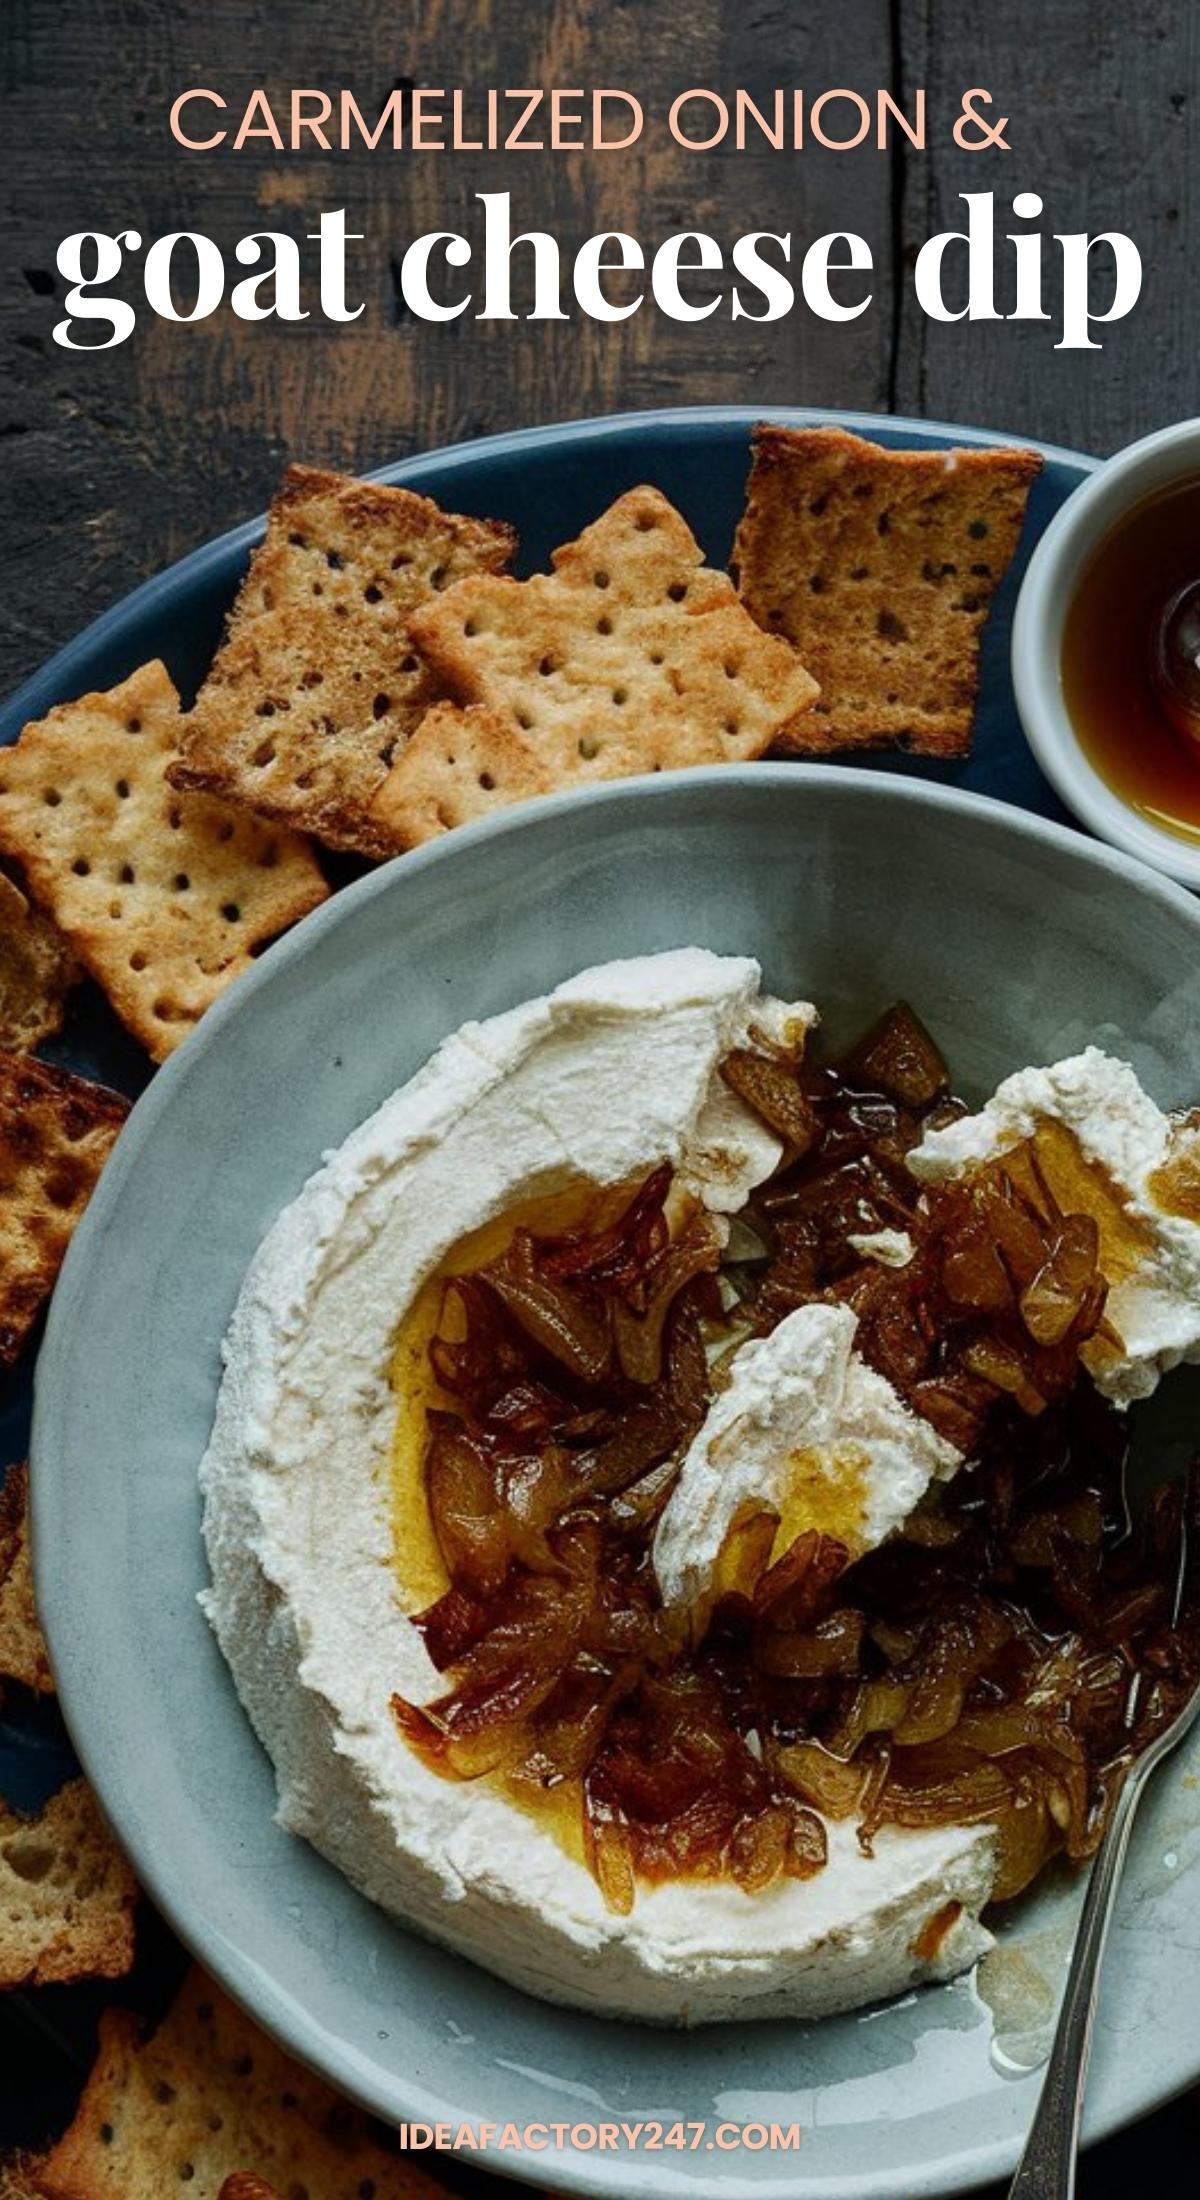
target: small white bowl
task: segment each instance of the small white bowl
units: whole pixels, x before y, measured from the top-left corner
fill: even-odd
[[[1200,889],[1200,847],[1155,824],[1135,810],[1098,773],[1081,746],[1063,695],[1062,654],[1065,620],[1078,583],[1096,548],[1122,516],[1155,492],[1200,473],[1200,419],[1191,419],[1163,429],[1127,447],[1102,465],[1065,503],[1042,537],[1032,557],[1019,594],[1012,633],[1012,673],[1018,709],[1027,739],[1043,771],[1074,815],[1100,837],[1187,886]]]

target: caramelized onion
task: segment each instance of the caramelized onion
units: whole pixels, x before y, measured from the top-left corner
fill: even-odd
[[[1179,1705],[1200,1671],[1200,1471],[1186,1495],[1164,1489],[1133,1532],[1123,1497],[1124,1424],[1079,1375],[1080,1346],[1108,1334],[1096,1223],[1059,1208],[1031,1143],[964,1184],[920,1189],[904,1164],[926,1125],[954,1117],[940,1055],[909,1010],[893,1011],[834,1069],[746,1048],[725,1064],[727,1081],[785,1142],[785,1158],[745,1214],[759,1256],[716,1294],[717,1234],[703,1214],[669,1224],[670,1168],[654,1170],[603,1230],[547,1237],[519,1230],[498,1262],[448,1281],[430,1361],[455,1410],[429,1413],[425,1476],[429,1515],[450,1586],[416,1621],[446,1689],[432,1704],[393,1699],[398,1730],[430,1766],[452,1778],[504,1777],[525,1800],[551,1789],[579,1798],[585,1854],[610,1907],[627,1913],[640,1880],[722,1877],[752,1893],[823,1868],[826,1818],[851,1820],[867,1853],[880,1828],[978,1824],[994,1829],[998,1899],[1017,1894],[1055,1853],[1076,1861],[1093,1853],[1130,1762]],[[812,1298],[843,1302],[858,1316],[857,1348],[975,1467],[933,1490],[899,1535],[851,1565],[844,1545],[810,1530],[780,1550],[776,1512],[750,1507],[726,1543],[714,1596],[696,1613],[663,1610],[651,1557],[655,1525],[718,1382],[706,1348],[752,1328],[762,1333]],[[908,1231],[914,1255],[900,1270],[863,1259],[850,1239],[884,1226]]]

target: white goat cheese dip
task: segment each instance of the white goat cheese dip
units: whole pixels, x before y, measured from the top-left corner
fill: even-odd
[[[1046,1123],[1059,1125],[1071,1134],[1083,1158],[1101,1172],[1129,1220],[1129,1246],[1120,1264],[1127,1272],[1110,1274],[1106,1315],[1122,1339],[1123,1349],[1086,1347],[1082,1358],[1101,1392],[1120,1406],[1150,1395],[1162,1375],[1182,1363],[1200,1358],[1200,1225],[1162,1206],[1153,1181],[1178,1152],[1181,1137],[1193,1135],[1181,1120],[1165,1114],[1143,1088],[1131,1066],[1093,1047],[1047,1067],[1023,1069],[1006,1079],[979,1112],[929,1132],[908,1158],[908,1166],[920,1180],[936,1183],[963,1177],[1037,1134]],[[1101,1267],[1105,1266],[1102,1226]]]
[[[230,1326],[214,1427],[201,1471],[211,1587],[202,1599],[244,1705],[277,1773],[278,1816],[387,1911],[537,1995],[612,2015],[683,2024],[743,2016],[816,2015],[896,1994],[923,1978],[952,1976],[990,1943],[977,1918],[993,1882],[991,1829],[882,1830],[870,1860],[860,1854],[852,1825],[829,1826],[829,1865],[811,1881],[782,1880],[752,1896],[730,1882],[673,1882],[641,1890],[630,1916],[612,1914],[592,1876],[541,1823],[488,1782],[443,1780],[406,1746],[389,1708],[392,1694],[429,1702],[444,1686],[404,1608],[394,1567],[390,1466],[399,1405],[388,1378],[397,1328],[422,1287],[465,1236],[524,1201],[574,1184],[623,1185],[666,1159],[712,1211],[733,1213],[780,1157],[778,1141],[727,1092],[718,1064],[757,1029],[803,1031],[814,1012],[764,1001],[755,962],[684,950],[590,970],[542,998],[460,1031],[332,1155],[275,1223],[250,1267]]]
[[[962,1463],[962,1455],[904,1403],[890,1382],[852,1350],[858,1317],[846,1306],[816,1303],[799,1306],[765,1336],[742,1345],[729,1364],[729,1384],[715,1399],[685,1458],[656,1534],[652,1559],[665,1605],[701,1604],[714,1584],[726,1539],[738,1519],[755,1510],[774,1510],[783,1522],[782,1543],[813,1527],[845,1543],[853,1559],[880,1543],[908,1518],[934,1479],[947,1479]]]

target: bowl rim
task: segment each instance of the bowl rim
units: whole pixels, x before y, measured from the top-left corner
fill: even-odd
[[[1066,500],[1036,543],[1018,593],[1011,636],[1011,670],[1017,709],[1028,742],[1045,775],[1068,808],[1095,835],[1183,885],[1200,888],[1200,838],[1192,842],[1141,815],[1108,784],[1088,757],[1068,712],[1062,689],[1061,652],[1067,611],[1089,558],[1120,518],[1157,490],[1200,474],[1200,419],[1199,415],[1170,425],[1130,444],[1099,465]]]
[[[449,862],[469,871],[474,853],[483,843],[510,840],[575,813],[605,810],[643,816],[647,805],[673,799],[682,784],[735,797],[740,784],[793,801],[818,792],[885,812],[918,808],[941,814],[948,826],[967,817],[996,837],[1054,851],[1080,869],[1119,879],[1184,920],[1200,942],[1200,904],[1176,884],[1072,828],[972,791],[840,765],[790,763],[713,766],[600,784],[549,796],[493,815],[369,872],[304,919],[223,996],[159,1071],[132,1111],[68,1253],[52,1305],[36,1375],[31,1457],[64,1458],[75,1312],[88,1291],[91,1265],[148,1137],[204,1056],[253,1021],[259,991],[368,901],[397,891],[398,882]],[[250,1949],[230,1943],[207,1915],[207,1900],[173,1878],[161,1847],[146,1851],[136,1833],[128,1845],[141,1883],[179,1937],[236,2000],[295,2055],[376,2114],[397,2115],[397,2096],[388,2104],[367,2092],[354,2047],[331,2041],[318,2020],[264,1975]],[[34,1569],[63,1713],[82,1765],[121,1839],[126,1838],[120,1771],[106,1751],[92,1751],[86,1707],[95,1695],[91,1660],[72,1640],[70,1583],[54,1564],[58,1513],[70,1503],[63,1473],[32,1477],[40,1492],[32,1507]],[[913,2193],[958,2193],[1012,2169],[1016,2142],[961,2143],[909,2186]],[[499,2157],[488,2165],[536,2184],[602,2197],[615,2189],[595,2156]],[[1088,2138],[1104,2136],[1193,2083],[1195,2074],[1159,2066],[1151,2091],[1109,2108],[1090,2128]],[[425,2089],[414,2088],[401,2113],[418,2122],[455,2120],[454,2110]],[[723,2200],[753,2200],[764,2181],[752,2168],[709,2189]],[[896,2193],[891,2173],[883,2166],[854,2182],[856,2200]],[[840,2177],[814,2185],[814,2193],[850,2195]],[[646,2177],[640,2190],[666,2193],[669,2185]],[[244,1716],[230,1692],[230,1711]]]

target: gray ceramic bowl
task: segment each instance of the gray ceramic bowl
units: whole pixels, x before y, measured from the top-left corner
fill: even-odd
[[[946,1042],[960,1084],[979,1094],[1008,1069],[1099,1039],[1132,1058],[1161,1101],[1180,1104],[1200,1094],[1200,908],[1177,888],[1063,830],[980,799],[854,771],[758,766],[636,781],[530,807],[379,870],[312,917],[215,1008],[137,1106],[68,1258],[40,1364],[35,1433],[37,1581],[66,1715],[80,1755],[149,1892],[212,1971],[298,2054],[384,2117],[555,2123],[718,2118],[802,2124],[802,2153],[595,2149],[496,2155],[493,2166],[579,2192],[854,2195],[903,2197],[960,2190],[1011,2164],[1035,2094],[1028,2073],[1060,1973],[1074,1894],[1051,1885],[1006,1930],[1023,1951],[1027,1992],[1014,2004],[1011,1966],[1000,2040],[971,1980],[813,2028],[774,2024],[669,2036],[549,2009],[396,1928],[272,1821],[273,1782],[194,1601],[203,1578],[195,1472],[212,1420],[220,1341],[246,1264],[268,1224],[317,1163],[465,1017],[488,1015],[595,961],[691,942],[760,956],[772,987],[817,998],[836,1034],[902,991]],[[1199,1754],[1163,1774],[1140,1825],[1110,1962],[1091,2100],[1093,2132],[1141,2112],[1200,2072],[1200,1999],[1194,1990],[1200,1878]]]

